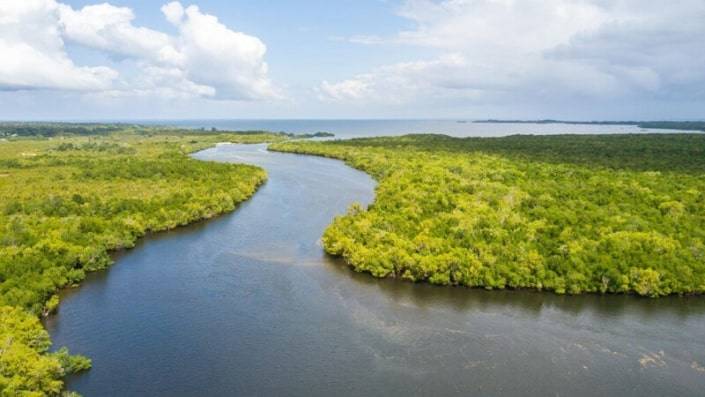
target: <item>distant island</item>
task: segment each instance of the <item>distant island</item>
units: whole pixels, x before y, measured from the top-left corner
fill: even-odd
[[[318,131],[320,132],[310,133],[299,134],[289,133],[282,133],[291,138],[303,139],[312,138],[322,138],[333,137],[336,135],[335,134],[328,132],[322,131]]]
[[[665,129],[691,131],[701,131],[705,132],[705,121],[573,121],[546,119],[540,120],[506,120],[488,119],[486,120],[477,120],[472,122],[477,123],[501,123],[524,124],[558,124],[581,125],[631,125],[646,129]]]

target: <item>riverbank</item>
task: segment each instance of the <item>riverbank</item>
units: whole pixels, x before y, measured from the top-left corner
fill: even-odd
[[[250,143],[281,139],[279,135],[255,134],[227,134],[189,135],[185,130],[176,135],[128,131],[102,136],[13,139],[0,146],[0,170],[11,177],[0,179],[0,197],[3,207],[0,216],[0,323],[0,339],[4,345],[0,359],[0,390],[7,394],[28,393],[59,394],[62,389],[62,379],[66,374],[91,367],[87,358],[69,356],[65,350],[50,352],[51,341],[36,316],[46,317],[59,308],[58,290],[79,285],[88,272],[104,269],[112,263],[110,252],[131,247],[145,234],[165,231],[234,210],[242,202],[248,199],[266,180],[266,173],[260,168],[244,165],[208,163],[188,158],[188,154],[223,141]]]
[[[631,293],[654,297],[672,294],[702,294],[705,290],[705,203],[703,199],[705,166],[705,136],[699,134],[648,135],[518,136],[503,138],[452,138],[440,135],[414,135],[392,138],[376,138],[323,142],[285,142],[272,145],[271,150],[318,155],[339,159],[374,176],[379,182],[375,203],[368,209],[352,206],[347,215],[335,219],[323,236],[324,249],[332,255],[342,256],[353,269],[380,277],[391,277],[442,285],[459,285],[491,289],[526,288],[573,294],[588,292],[607,293]]]
[[[122,254],[108,271],[93,273],[79,288],[62,295],[62,310],[45,323],[55,342],[92,357],[95,368],[66,380],[69,388],[90,397],[114,394],[183,397],[198,395],[272,395],[401,396],[417,395],[464,396],[473,392],[490,395],[558,395],[695,396],[705,387],[705,378],[698,369],[705,365],[705,300],[695,297],[670,296],[657,299],[640,299],[633,296],[587,294],[571,296],[542,292],[450,288],[371,277],[351,270],[342,261],[325,254],[318,242],[326,227],[354,201],[365,207],[373,201],[375,184],[370,176],[332,159],[266,151],[264,145],[225,145],[194,154],[200,160],[251,164],[266,169],[269,181],[235,211],[215,219],[151,236]]]

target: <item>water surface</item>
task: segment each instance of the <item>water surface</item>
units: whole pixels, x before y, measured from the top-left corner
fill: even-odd
[[[380,136],[395,136],[414,133],[436,133],[459,137],[497,137],[518,134],[550,135],[561,134],[604,134],[627,133],[661,133],[676,132],[672,130],[645,129],[631,125],[550,124],[508,123],[473,123],[467,120],[444,120],[422,119],[413,120],[397,119],[387,120],[381,119],[373,120],[299,119],[290,120],[282,119],[231,119],[195,120],[138,120],[133,122],[144,124],[153,124],[174,125],[178,127],[229,130],[256,130],[279,131],[291,133],[310,133],[318,131],[333,132],[337,138],[350,138]]]
[[[69,379],[68,387],[88,396],[199,396],[222,395],[370,396],[449,395],[556,395],[701,396],[705,387],[705,300],[697,298],[643,299],[625,296],[567,296],[521,291],[489,291],[439,287],[378,279],[354,272],[323,254],[318,240],[329,220],[354,201],[369,203],[373,198],[373,180],[335,160],[268,152],[263,145],[224,145],[197,154],[198,159],[257,164],[267,169],[269,181],[233,214],[145,239],[134,249],[122,253],[109,271],[92,274],[81,287],[63,294],[60,312],[46,323],[56,344],[93,358],[93,370]]]

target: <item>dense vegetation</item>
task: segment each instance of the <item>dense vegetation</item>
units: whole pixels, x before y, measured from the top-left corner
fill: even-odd
[[[539,120],[502,120],[491,119],[487,120],[483,120],[473,121],[476,123],[502,123],[525,124],[561,124],[584,125],[631,125],[646,129],[661,129],[687,131],[705,131],[705,121],[571,121],[547,119]]]
[[[319,132],[312,133],[296,134],[287,134],[289,137],[301,139],[302,138],[306,139],[307,138],[325,138],[332,137],[336,136],[332,133],[323,131],[319,131]]]
[[[112,124],[94,123],[39,122],[0,122],[0,137],[29,137],[88,136],[109,135],[113,133],[126,133],[145,136],[168,135],[180,135],[184,134],[195,135],[220,135],[229,131],[221,131],[214,127],[209,129],[203,128],[185,130],[177,127],[156,125],[148,126],[135,124],[117,123]],[[237,131],[237,136],[250,135],[261,136],[265,135],[275,140],[279,140],[288,138],[300,139],[334,137],[333,133],[321,131],[313,133],[305,133],[301,134],[284,132],[274,132],[258,130],[248,130],[246,131]]]
[[[266,178],[264,171],[252,166],[204,162],[190,159],[186,154],[222,141],[250,143],[284,139],[278,134],[228,134],[188,135],[182,130],[180,135],[119,133],[98,136],[19,139],[0,140],[0,395],[56,395],[61,393],[63,375],[90,367],[89,359],[71,355],[64,349],[49,353],[50,341],[38,318],[57,309],[59,302],[58,289],[78,285],[87,272],[104,268],[112,262],[108,251],[132,246],[138,238],[148,232],[169,229],[234,209],[236,205],[249,197]]]
[[[503,138],[452,138],[440,135],[420,135],[321,142],[284,142],[270,146],[274,150],[321,155],[341,159],[379,179],[375,202],[366,210],[355,204],[346,215],[335,219],[322,238],[328,253],[342,256],[352,268],[380,277],[396,277],[414,281],[488,288],[529,288],[575,294],[585,292],[634,293],[647,296],[705,293],[705,135],[690,134],[644,135],[558,136],[515,136]]]
[[[636,125],[641,128],[648,129],[666,129],[686,131],[705,131],[705,121],[653,121],[651,122],[638,122]]]
[[[21,136],[44,136],[44,137],[70,134],[75,135],[86,135],[107,134],[125,130],[129,126],[122,124],[106,124],[84,123],[66,123],[44,122],[0,122],[0,137]]]

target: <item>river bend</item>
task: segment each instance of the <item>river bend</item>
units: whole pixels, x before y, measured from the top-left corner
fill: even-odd
[[[363,173],[330,159],[268,152],[264,145],[223,145],[195,154],[196,158],[208,161],[243,162],[265,167],[270,178],[251,199],[231,214],[143,239],[135,248],[120,254],[111,270],[91,274],[80,288],[63,293],[60,312],[46,322],[55,344],[92,357],[94,369],[68,379],[68,387],[87,396],[172,396],[259,395],[335,396],[484,395],[571,395],[674,396],[701,395],[705,389],[705,301],[700,298],[643,299],[626,296],[559,296],[549,293],[471,290],[375,279],[354,272],[324,254],[318,240],[334,215],[343,213],[352,202],[371,203],[375,181]]]

